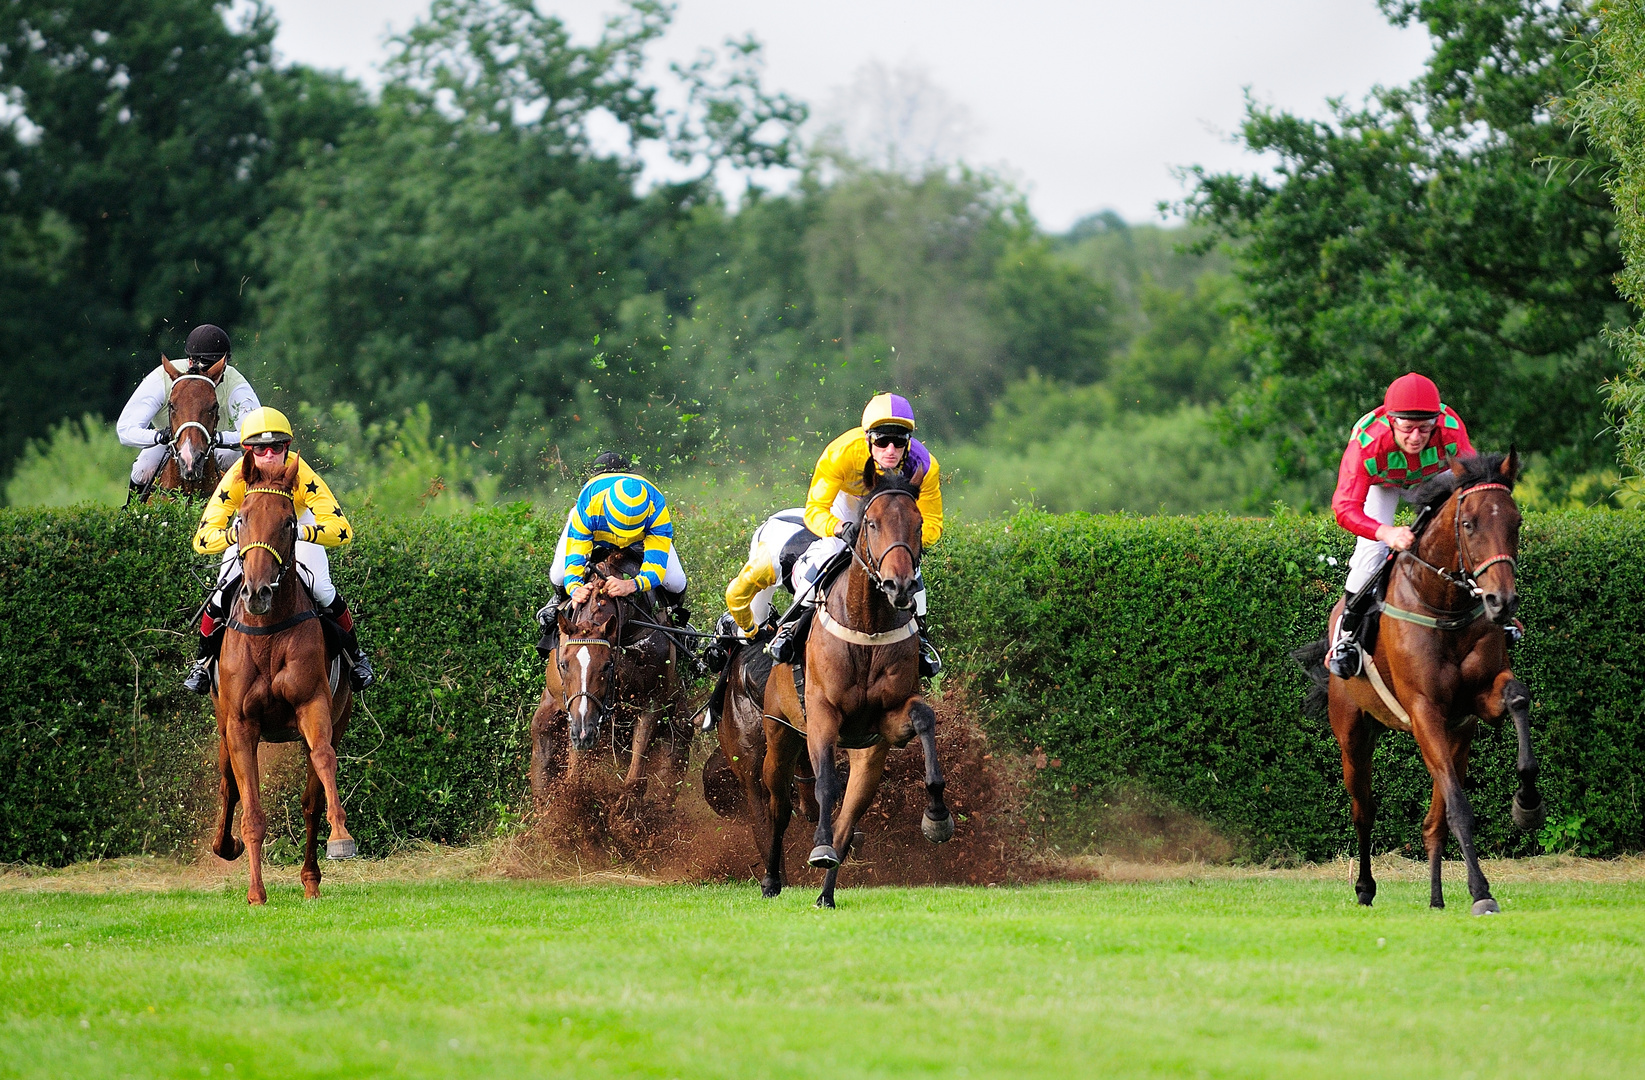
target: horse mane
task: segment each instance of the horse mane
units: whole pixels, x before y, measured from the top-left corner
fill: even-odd
[[[1437,508],[1454,494],[1487,482],[1501,483],[1512,489],[1516,478],[1504,475],[1500,469],[1507,455],[1499,453],[1469,455],[1458,459],[1464,470],[1459,474],[1447,470],[1426,481],[1412,492],[1412,500],[1420,509]]]

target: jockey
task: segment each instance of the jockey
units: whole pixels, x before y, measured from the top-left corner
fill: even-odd
[[[921,490],[917,503],[922,515],[922,546],[929,547],[940,539],[944,525],[938,463],[923,444],[912,436],[916,424],[911,404],[901,395],[881,393],[867,403],[860,426],[843,433],[824,450],[815,469],[804,512],[805,525],[818,538],[801,558],[795,574],[810,583],[804,612],[781,628],[767,649],[778,662],[790,662],[799,655],[814,611],[835,575],[846,566],[842,556],[853,541],[865,494],[864,473],[871,459],[878,474],[898,472]],[[921,676],[931,677],[941,670],[941,660],[924,633],[927,594],[922,580],[916,574],[915,617],[919,625]]]
[[[725,597],[728,616],[721,619],[721,629],[725,635],[751,636],[772,618],[772,597],[779,585],[796,594],[805,587],[806,581],[794,582],[793,576],[802,556],[818,538],[806,527],[803,508],[791,508],[779,512],[766,520],[754,533],[747,562],[726,588]]]
[[[625,596],[641,591],[656,591],[674,626],[685,626],[690,616],[683,606],[687,579],[673,544],[673,524],[663,492],[646,479],[630,471],[631,461],[619,453],[605,452],[595,458],[596,475],[584,485],[561,533],[549,575],[557,590],[551,600],[537,614],[546,636],[539,649],[551,648],[557,629],[557,611],[566,598],[582,604],[594,586],[585,577],[595,543],[632,550],[643,559],[635,578],[609,580],[605,592],[612,596]]]
[[[366,690],[376,680],[368,659],[358,643],[353,618],[331,580],[326,549],[350,543],[354,533],[329,489],[304,458],[299,458],[297,483],[293,498],[299,529],[294,558],[320,614],[338,627],[351,668],[351,682],[355,692]],[[247,483],[242,468],[229,468],[205,510],[192,544],[200,555],[222,555],[217,588],[209,599],[201,627],[202,635],[198,658],[185,681],[185,687],[197,693],[208,693],[211,687],[210,667],[219,652],[229,610],[240,578],[235,517],[246,493]],[[258,460],[276,459],[284,465],[290,463],[292,434],[288,419],[278,410],[262,407],[245,417],[240,427],[240,441]]]
[[[1326,663],[1332,672],[1345,679],[1358,675],[1362,664],[1358,635],[1363,618],[1376,601],[1372,585],[1391,550],[1407,551],[1417,539],[1410,528],[1393,524],[1401,492],[1414,488],[1449,467],[1447,458],[1474,453],[1460,417],[1441,401],[1437,385],[1421,374],[1407,373],[1389,385],[1383,405],[1362,417],[1355,425],[1342,458],[1332,506],[1338,524],[1358,536],[1346,582],[1344,611]]]
[[[144,378],[123,409],[117,422],[117,434],[121,445],[141,449],[132,468],[129,482],[132,492],[139,491],[153,479],[166,455],[166,446],[171,437],[168,403],[173,380],[161,365]],[[218,433],[215,454],[220,471],[226,473],[242,456],[234,434],[244,417],[261,406],[257,396],[247,379],[232,365],[226,365],[216,390],[220,415],[227,421]],[[215,325],[202,324],[191,332],[185,344],[189,374],[202,374],[222,359],[231,357],[230,340],[224,331]]]

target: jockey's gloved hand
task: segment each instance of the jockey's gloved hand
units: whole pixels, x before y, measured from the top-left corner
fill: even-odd
[[[239,449],[241,446],[237,432],[233,431],[220,431],[216,433],[216,444],[219,448],[228,449]]]
[[[842,521],[836,530],[836,536],[842,540],[848,548],[854,546],[858,533],[859,525],[853,521]]]
[[[164,445],[169,444],[172,439],[172,432],[170,428],[154,429],[154,445]]]

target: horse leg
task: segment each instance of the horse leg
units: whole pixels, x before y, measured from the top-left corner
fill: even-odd
[[[657,727],[658,710],[654,704],[647,704],[640,714],[632,734],[630,766],[624,780],[624,792],[619,804],[623,811],[637,821],[639,817],[647,785],[645,765]]]
[[[807,735],[807,746],[816,783],[818,817],[814,837],[814,847],[808,858],[809,865],[824,869],[836,867],[842,859],[834,843],[833,819],[837,803],[841,796],[841,786],[835,763],[835,756],[841,720],[838,710],[820,694],[808,695],[809,717]]]
[[[952,838],[955,826],[953,817],[943,801],[945,782],[938,759],[935,742],[935,712],[924,699],[914,698],[906,706],[915,731],[921,742],[926,772],[925,782],[928,796],[928,805],[921,820],[921,829],[926,838],[933,843],[943,843]]]
[[[877,794],[883,774],[889,744],[883,740],[868,749],[848,751],[850,766],[846,788],[833,830],[832,838],[841,860],[849,854],[856,825]],[[835,889],[839,868],[837,863],[827,869],[822,890],[816,902],[818,908],[835,908]]]
[[[1332,724],[1340,746],[1345,786],[1351,798],[1351,815],[1356,831],[1358,851],[1358,876],[1355,883],[1355,892],[1359,904],[1369,907],[1373,904],[1376,888],[1371,866],[1372,838],[1375,810],[1371,786],[1372,759],[1378,728],[1375,720],[1358,708],[1344,695],[1339,703],[1332,703]]]
[[[1513,820],[1518,827],[1529,832],[1535,832],[1545,824],[1547,815],[1546,806],[1537,786],[1539,766],[1531,744],[1530,731],[1530,698],[1527,688],[1511,674],[1504,687],[1504,703],[1513,716],[1518,746],[1516,769],[1519,785],[1513,796],[1511,808]]]
[[[262,875],[262,852],[266,829],[266,816],[261,805],[258,768],[258,746],[260,734],[255,721],[235,720],[225,725],[235,779],[243,801],[241,831],[244,847],[249,856],[247,904],[264,905],[267,897]]]
[[[323,787],[311,760],[308,765],[306,786],[302,800],[305,828],[304,858],[300,875],[304,890],[305,899],[317,899],[320,894],[321,871],[317,858],[317,850],[320,818],[324,804]]]
[[[1499,909],[1490,894],[1488,882],[1479,867],[1473,839],[1473,817],[1471,803],[1463,787],[1459,764],[1465,771],[1467,760],[1466,740],[1446,730],[1444,718],[1430,702],[1419,698],[1413,718],[1419,748],[1434,781],[1434,803],[1424,830],[1431,862],[1431,907],[1444,907],[1440,884],[1440,874],[1444,837],[1442,821],[1456,838],[1467,868],[1469,893],[1474,902],[1472,910],[1477,915],[1496,913]]]
[[[762,897],[773,898],[780,894],[785,884],[784,839],[793,814],[791,790],[795,764],[800,748],[799,740],[785,728],[772,724],[778,729],[774,737],[768,732],[764,760],[761,764],[761,785],[764,789],[761,809],[767,825],[765,856],[766,873],[761,882]]]
[[[237,859],[244,850],[244,844],[232,835],[233,814],[239,801],[239,791],[235,776],[228,738],[224,726],[219,724],[219,769],[221,777],[220,797],[220,816],[216,837],[211,850],[222,859],[229,861]]]
[[[1436,780],[1433,785],[1430,808],[1422,827],[1424,846],[1430,866],[1430,907],[1441,910],[1445,907],[1442,884],[1442,865],[1445,841],[1447,836],[1445,820],[1445,797],[1441,784]]]
[[[556,745],[556,735],[565,731],[565,724],[561,720],[566,716],[546,694],[533,716],[530,726],[531,750],[529,772],[530,787],[536,809],[540,813],[546,805],[551,787],[564,771],[565,764]]]
[[[328,858],[352,858],[356,853],[356,846],[346,827],[346,816],[340,798],[336,775],[337,757],[332,741],[331,704],[327,697],[316,697],[298,707],[298,727],[309,747],[310,766],[318,777],[324,791],[326,814],[330,827],[327,848]]]

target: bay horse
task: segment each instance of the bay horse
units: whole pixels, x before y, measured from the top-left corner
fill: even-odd
[[[248,487],[240,509],[237,544],[244,579],[229,617],[218,665],[218,679],[212,695],[218,724],[221,813],[212,851],[230,862],[250,848],[248,904],[263,905],[267,898],[262,876],[262,851],[267,822],[260,795],[258,744],[302,739],[308,750],[307,784],[302,801],[307,835],[301,877],[306,899],[318,898],[321,876],[316,856],[321,811],[329,821],[328,859],[351,858],[357,853],[338,792],[336,747],[347,728],[352,708],[352,684],[338,661],[328,665],[327,646],[315,606],[294,567],[298,529],[293,497],[300,461],[293,453],[288,464],[260,467],[250,452],[234,467],[242,469]],[[231,832],[235,804],[244,802],[239,840]]]
[[[216,455],[218,426],[220,409],[216,393],[227,365],[227,356],[202,371],[186,371],[178,368],[162,355],[161,366],[172,381],[166,404],[171,436],[164,460],[149,484],[136,496],[144,503],[155,488],[178,493],[189,499],[205,499],[214,493],[222,477]]]
[[[857,836],[854,828],[876,796],[890,747],[902,748],[917,736],[924,752],[928,804],[921,821],[922,834],[936,844],[953,836],[954,819],[943,801],[945,782],[935,750],[935,709],[920,695],[918,636],[913,621],[915,579],[922,553],[919,489],[897,474],[880,474],[871,460],[864,470],[865,494],[850,547],[850,568],[830,585],[805,648],[802,699],[790,665],[775,665],[762,701],[763,749],[744,733],[736,698],[728,689],[727,719],[719,727],[720,748],[742,780],[754,812],[756,837],[765,865],[761,895],[775,898],[784,887],[783,836],[792,815],[795,766],[804,748],[815,779],[816,827],[809,865],[827,870],[816,907],[833,909],[839,867]],[[843,791],[835,758],[839,749],[845,749],[850,773]]]
[[[531,759],[529,775],[534,801],[539,811],[547,804],[553,784],[563,776],[578,774],[599,742],[607,720],[614,758],[627,746],[628,761],[620,810],[637,817],[648,785],[648,777],[664,760],[675,777],[684,776],[693,731],[689,724],[684,683],[678,671],[678,650],[670,635],[654,626],[633,625],[656,621],[655,605],[645,592],[615,598],[604,589],[607,580],[637,574],[641,561],[629,551],[606,548],[591,560],[593,590],[583,604],[563,603],[558,616],[559,641],[546,662],[545,687],[531,722]]]
[[[1465,788],[1471,744],[1482,720],[1500,725],[1511,715],[1516,729],[1518,787],[1512,799],[1512,818],[1521,829],[1536,830],[1547,817],[1537,786],[1538,765],[1530,742],[1530,694],[1509,666],[1505,628],[1517,607],[1516,572],[1521,516],[1511,492],[1519,472],[1518,452],[1463,457],[1414,492],[1419,511],[1416,546],[1395,556],[1375,643],[1361,675],[1347,680],[1325,671],[1324,658],[1330,635],[1296,653],[1316,685],[1305,711],[1327,712],[1339,747],[1357,835],[1359,863],[1355,892],[1360,905],[1371,906],[1376,890],[1370,859],[1375,806],[1370,788],[1374,745],[1384,728],[1413,733],[1433,783],[1431,806],[1421,829],[1430,866],[1430,907],[1443,908],[1442,861],[1448,825],[1465,859],[1473,915],[1495,914],[1500,910],[1480,869],[1473,839],[1474,812]],[[1344,604],[1339,599],[1327,624],[1334,627]]]

